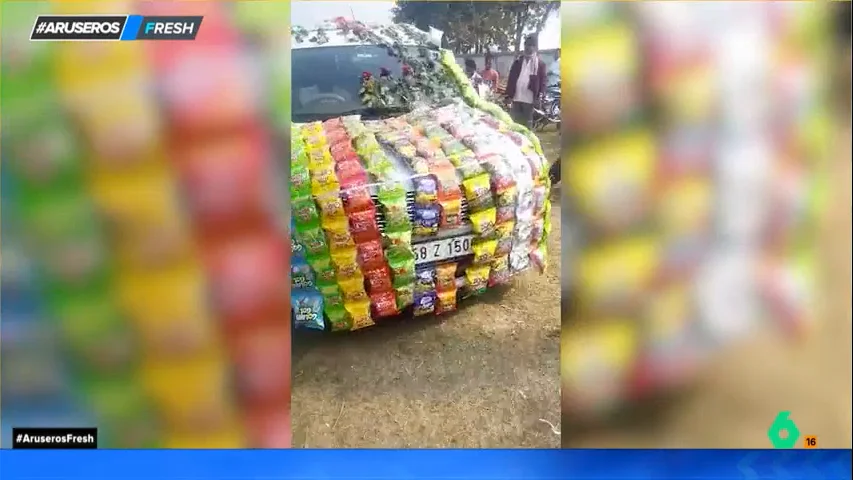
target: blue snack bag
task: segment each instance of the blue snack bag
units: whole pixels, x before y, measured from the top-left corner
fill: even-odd
[[[294,323],[297,328],[303,328],[319,330],[325,330],[325,324],[323,315],[324,303],[322,295],[315,289],[292,289],[291,298],[293,309],[293,317]]]
[[[436,303],[436,291],[426,291],[424,292],[416,292],[414,296],[414,315],[418,316],[430,314],[434,312]]]
[[[428,205],[427,206],[416,204],[414,207],[414,220],[413,233],[418,236],[427,236],[434,235],[438,232],[440,220],[441,207],[437,204]]]
[[[291,257],[291,270],[292,288],[311,288],[315,286],[314,276],[310,266],[304,257],[296,256]]]

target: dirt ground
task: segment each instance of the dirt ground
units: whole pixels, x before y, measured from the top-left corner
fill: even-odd
[[[531,272],[515,279],[511,287],[501,291],[491,291],[475,302],[462,302],[459,311],[451,315],[410,319],[343,335],[294,336],[293,347],[292,427],[294,448],[490,448],[503,447],[558,448],[560,444],[559,340],[560,336],[560,214],[558,189],[552,203],[553,228],[550,243],[548,272],[541,276]],[[557,159],[559,135],[556,131],[540,134],[548,159]]]
[[[788,410],[803,435],[817,435],[819,448],[851,448],[851,333],[851,132],[848,126],[841,131],[830,196],[829,209],[822,237],[825,294],[821,302],[820,322],[807,337],[796,343],[771,334],[740,345],[713,365],[708,376],[689,394],[672,402],[665,411],[643,419],[631,418],[617,426],[565,439],[571,448],[768,448],[767,429],[779,410]]]

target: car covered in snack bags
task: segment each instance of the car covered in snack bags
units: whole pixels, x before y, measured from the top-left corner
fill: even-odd
[[[456,309],[458,299],[476,296],[491,287],[508,283],[512,275],[531,269],[544,270],[550,222],[548,165],[536,135],[516,123],[499,107],[480,98],[450,52],[437,47],[441,36],[401,24],[375,26],[339,19],[315,30],[293,27],[291,105],[292,301],[295,326],[343,332],[370,326],[383,317],[448,313]]]

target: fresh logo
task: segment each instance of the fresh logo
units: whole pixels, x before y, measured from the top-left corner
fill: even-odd
[[[795,447],[800,436],[800,432],[794,421],[790,419],[790,412],[786,411],[782,411],[777,414],[775,419],[768,430],[768,436],[774,448],[779,449],[791,449]]]

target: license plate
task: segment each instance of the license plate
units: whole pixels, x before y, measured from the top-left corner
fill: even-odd
[[[422,264],[442,261],[471,254],[472,253],[473,235],[462,236],[449,238],[428,242],[420,243],[413,246],[416,264]]]

